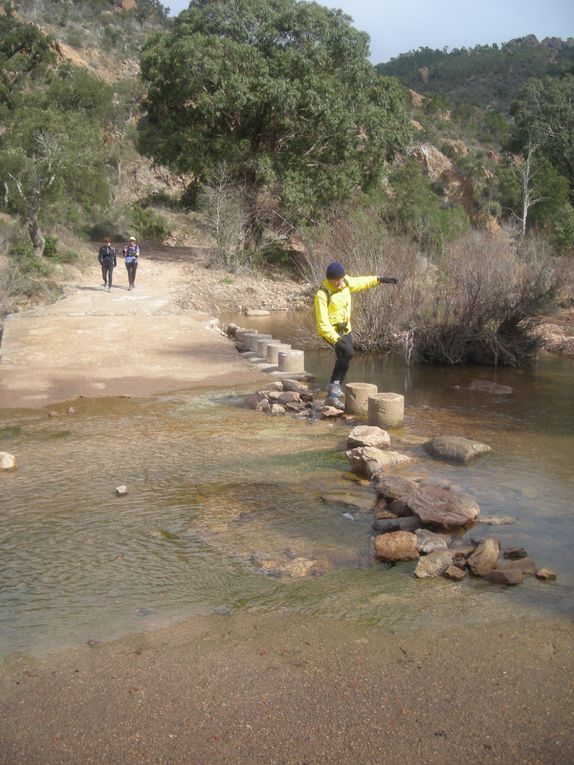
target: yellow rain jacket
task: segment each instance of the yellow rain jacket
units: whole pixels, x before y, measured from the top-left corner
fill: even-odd
[[[379,285],[378,276],[367,276],[357,277],[345,276],[343,285],[341,289],[334,289],[326,278],[316,293],[314,302],[315,306],[317,329],[319,335],[333,345],[337,342],[341,335],[346,334],[351,331],[351,293],[368,289]]]

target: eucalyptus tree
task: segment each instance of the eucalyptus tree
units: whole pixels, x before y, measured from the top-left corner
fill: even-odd
[[[153,36],[144,47],[141,59],[142,76],[147,87],[146,115],[140,126],[140,147],[143,152],[176,171],[192,175],[199,187],[223,161],[234,180],[246,193],[248,204],[246,245],[257,242],[261,234],[259,203],[264,190],[277,212],[293,221],[310,219],[335,200],[343,199],[378,182],[386,161],[407,144],[411,133],[403,91],[394,79],[380,77],[369,61],[369,37],[352,26],[351,19],[340,11],[297,0],[192,0],[187,11],[182,12],[168,29]]]

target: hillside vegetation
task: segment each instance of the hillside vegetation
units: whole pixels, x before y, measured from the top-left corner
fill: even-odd
[[[410,359],[444,363],[525,363],[536,349],[528,333],[537,316],[555,302],[571,300],[567,263],[574,244],[574,83],[571,43],[526,40],[451,53],[424,50],[402,56],[377,70],[368,63],[368,36],[354,29],[344,13],[296,0],[245,0],[239,15],[232,0],[195,1],[173,21],[157,0],[103,1],[4,0],[0,17],[0,176],[2,183],[3,311],[16,305],[14,294],[46,293],[56,261],[73,261],[85,243],[108,234],[119,241],[129,233],[167,244],[202,244],[213,263],[236,273],[275,270],[319,280],[327,260],[343,259],[350,273],[396,271],[402,288],[369,293],[355,323],[359,348],[380,352],[404,345]]]
[[[451,104],[466,102],[484,109],[492,109],[508,114],[519,90],[529,79],[549,77],[559,78],[568,73],[574,74],[574,39],[545,38],[541,43],[533,34],[523,38],[518,38],[501,45],[481,45],[470,48],[443,50],[424,48],[402,54],[386,63],[377,65],[377,70],[383,75],[396,77],[405,86],[429,96],[444,95]]]

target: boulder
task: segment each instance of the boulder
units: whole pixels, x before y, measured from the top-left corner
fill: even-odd
[[[352,449],[358,447],[373,447],[381,449],[385,449],[389,447],[391,442],[388,432],[376,426],[359,425],[351,431],[347,439],[347,448]]]
[[[418,483],[410,479],[392,475],[383,475],[376,480],[375,487],[378,497],[391,501],[395,499],[400,499],[409,495],[417,491],[419,487]]]
[[[376,557],[382,560],[393,562],[407,560],[415,560],[419,558],[419,554],[416,548],[416,535],[407,531],[399,531],[381,535],[375,538],[375,553]]]
[[[419,578],[423,578],[440,576],[452,564],[453,556],[453,552],[449,550],[439,550],[430,553],[420,558],[415,571],[415,576]]]
[[[120,497],[125,496],[129,493],[128,492],[127,486],[123,485],[116,487],[115,492],[116,496]]]
[[[0,452],[0,471],[13,471],[17,469],[17,464],[16,457],[10,453],[6,452]]]
[[[450,538],[432,532],[426,529],[419,529],[416,533],[417,539],[416,544],[418,552],[424,554],[429,554],[434,552],[446,550],[448,547],[448,539]]]
[[[270,411],[271,407],[270,401],[265,398],[260,400],[259,400],[255,408],[255,410],[260,412],[267,413]]]
[[[431,456],[441,459],[459,462],[467,462],[478,456],[492,452],[491,447],[485,444],[457,436],[436,436],[422,446]]]
[[[384,468],[399,465],[399,464],[412,462],[412,458],[394,451],[383,451],[374,447],[359,447],[346,451],[346,456],[351,466],[351,470],[360,475],[366,475],[368,478],[374,475]]]
[[[280,415],[285,414],[286,409],[285,408],[285,407],[278,403],[273,403],[270,407],[270,414],[273,415]]]
[[[464,526],[475,522],[478,517],[480,510],[477,502],[471,495],[467,494],[452,486],[445,486],[442,482],[424,481],[415,492],[406,498],[408,506],[426,523],[434,523],[446,528],[451,527]]]
[[[468,564],[471,570],[475,575],[484,577],[488,574],[496,567],[500,550],[500,540],[493,538],[487,538],[478,545],[468,558]]]

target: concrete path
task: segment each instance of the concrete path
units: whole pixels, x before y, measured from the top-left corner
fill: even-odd
[[[238,355],[232,343],[208,327],[209,318],[207,314],[181,309],[177,303],[177,292],[185,283],[185,264],[141,259],[135,290],[128,292],[125,268],[120,263],[114,274],[115,284],[109,293],[103,286],[97,264],[76,283],[69,285],[67,297],[52,305],[12,315],[6,319],[0,354],[0,407],[41,407],[54,402],[76,398],[119,395],[144,396],[175,389],[255,384],[265,378]]]

